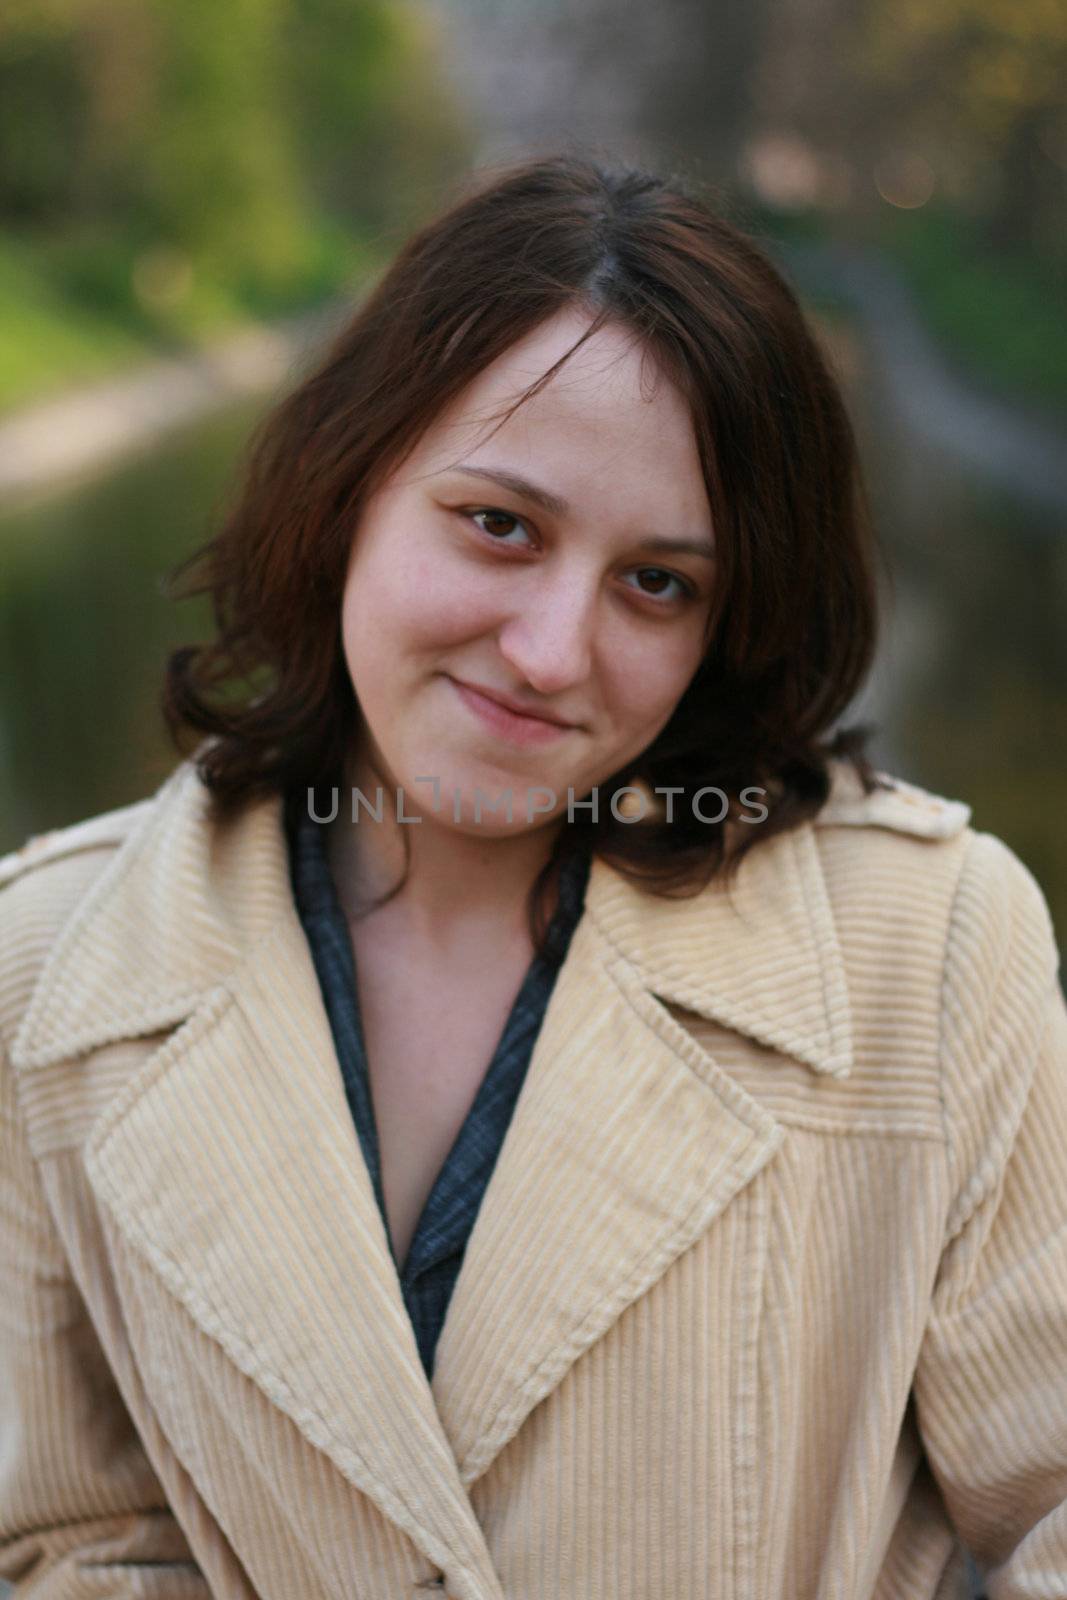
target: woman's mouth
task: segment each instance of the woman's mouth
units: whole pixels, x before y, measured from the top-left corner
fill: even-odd
[[[462,702],[481,724],[496,736],[518,746],[540,746],[556,740],[574,730],[570,727],[534,716],[516,713],[473,687],[450,677],[451,683]]]

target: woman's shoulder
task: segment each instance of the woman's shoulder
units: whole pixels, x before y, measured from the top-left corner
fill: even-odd
[[[250,947],[292,909],[289,863],[277,823],[278,797],[272,792],[246,807],[219,817],[194,756],[179,763],[151,796],[34,838],[0,862],[0,1032],[17,1070],[78,1055],[103,1038],[147,1033],[180,1013],[189,995],[215,985]]]
[[[876,774],[880,786],[866,794],[853,768],[834,763],[830,798],[813,820],[821,871],[838,929],[879,964],[894,963],[913,969],[925,962],[937,967],[945,998],[968,984],[975,1002],[999,974],[1013,967],[1040,992],[1047,989],[1059,966],[1059,954],[1046,895],[1030,868],[1002,837],[973,826],[971,806],[884,771]]]
[[[943,951],[957,882],[977,834],[968,803],[932,791],[888,771],[874,771],[875,788],[865,789],[851,764],[832,762],[830,796],[812,820],[814,895],[819,900],[824,892],[841,942],[856,949],[880,950],[886,961],[898,961],[904,947],[925,948],[929,969]]]
[[[0,1033],[8,1034],[12,1018],[20,1017],[44,961],[98,877],[151,809],[154,797],[149,797],[28,838],[20,847],[0,857]]]
[[[29,836],[22,845],[0,857],[0,889],[40,867],[52,862],[92,852],[106,854],[121,844],[153,802],[151,797],[94,815],[72,824]]]
[[[877,786],[867,792],[850,763],[832,761],[830,795],[812,821],[824,871],[832,878],[864,880],[869,900],[879,890],[890,898],[893,883],[901,893],[923,886],[933,895],[940,891],[954,907],[970,880],[981,880],[1003,893],[1044,905],[1044,894],[1027,865],[1001,836],[975,827],[971,805],[961,799],[947,797],[890,772],[874,771]]]
[[[0,927],[14,905],[65,897],[90,881],[133,835],[143,835],[152,828],[152,818],[158,813],[161,821],[190,800],[198,818],[206,811],[207,794],[200,781],[195,759],[186,758],[175,764],[153,793],[134,801],[28,837],[22,845],[0,857]]]
[[[868,827],[888,830],[925,839],[951,839],[968,830],[972,815],[972,808],[964,801],[943,796],[894,774],[876,770],[873,775],[877,785],[869,791],[865,790],[853,766],[843,760],[830,763],[831,786],[828,798],[814,819],[816,826]]]

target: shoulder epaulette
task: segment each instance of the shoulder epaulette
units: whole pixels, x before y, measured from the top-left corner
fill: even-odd
[[[22,846],[0,857],[0,888],[31,870],[47,862],[82,851],[121,844],[134,824],[152,802],[149,798],[93,816],[78,823],[30,836]]]
[[[893,775],[881,772],[875,774],[881,786],[866,794],[853,768],[841,768],[836,775],[830,797],[813,820],[816,825],[867,825],[884,827],[926,838],[948,838],[958,834],[969,824],[973,809],[964,802],[944,797]]]

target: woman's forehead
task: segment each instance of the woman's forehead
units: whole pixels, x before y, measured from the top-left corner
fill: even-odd
[[[609,321],[590,333],[592,314],[569,306],[529,331],[474,378],[449,409],[465,416],[489,405],[503,405],[515,401],[559,362],[564,363],[532,400],[544,399],[554,407],[566,404],[568,396],[580,390],[584,399],[601,391],[606,395],[623,393],[632,388],[649,402],[666,381],[657,370],[653,353],[634,330],[617,321]]]
[[[632,493],[635,483],[652,480],[661,494],[664,479],[675,484],[683,498],[704,498],[703,476],[688,401],[662,373],[650,372],[649,354],[632,331],[613,323],[597,330],[585,344],[567,356],[589,320],[570,317],[537,328],[483,371],[427,429],[401,474],[405,480],[437,475],[467,462],[483,467],[511,465],[516,474],[535,479],[562,474],[575,493],[579,484],[608,486],[622,477]],[[542,387],[512,410],[528,389],[564,355],[569,359]]]

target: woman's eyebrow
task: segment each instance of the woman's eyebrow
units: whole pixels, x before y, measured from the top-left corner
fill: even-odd
[[[541,507],[555,517],[565,517],[570,511],[569,503],[553,492],[536,484],[517,472],[504,467],[495,468],[459,463],[448,470],[455,472],[461,472],[491,481]],[[712,560],[716,557],[713,544],[707,541],[656,535],[641,540],[641,548],[673,553],[688,553]]]
[[[565,517],[571,508],[566,500],[545,488],[539,486],[515,471],[503,467],[493,468],[461,463],[450,469],[490,480],[541,507],[554,516]]]

